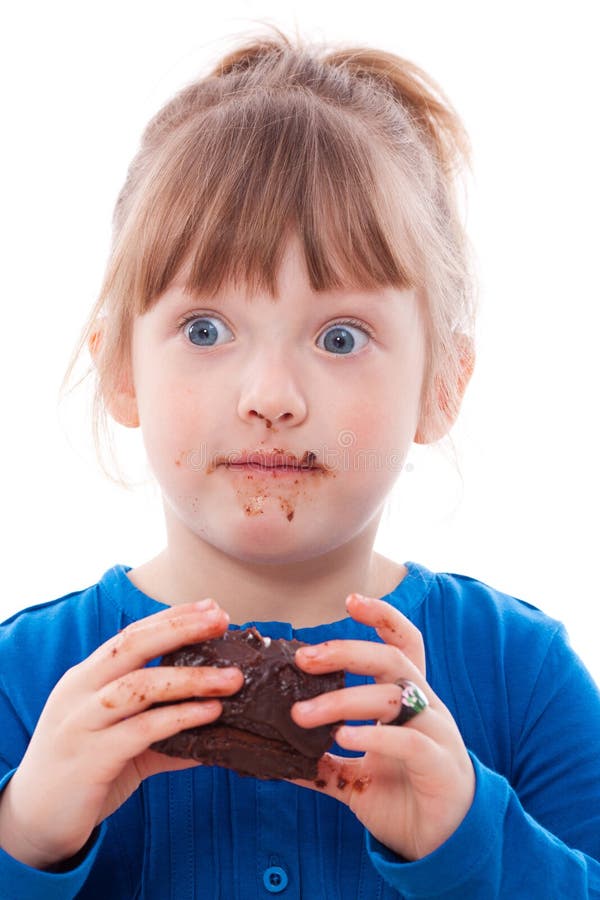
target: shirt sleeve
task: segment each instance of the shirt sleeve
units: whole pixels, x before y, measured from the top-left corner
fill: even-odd
[[[366,845],[371,861],[384,879],[409,900],[434,897],[449,900],[485,900],[509,897],[526,897],[531,900],[600,898],[600,691],[570,645],[562,625],[556,632],[534,686],[523,726],[514,742],[514,756],[509,779],[487,767],[469,750],[477,779],[473,805],[456,831],[436,851],[417,861],[405,861],[367,832]]]

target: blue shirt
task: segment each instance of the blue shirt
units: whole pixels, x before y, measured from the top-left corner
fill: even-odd
[[[384,900],[403,898],[511,898],[600,898],[600,692],[570,644],[563,626],[532,606],[463,575],[436,572],[407,561],[408,574],[386,600],[402,611],[424,634],[428,682],[454,716],[474,764],[477,788],[472,806],[456,832],[434,852],[419,861],[406,862],[371,836],[346,806],[325,795],[281,781],[268,782],[241,776],[220,767],[199,767],[152,776],[115,812],[96,829],[89,849],[75,867],[64,873],[42,872],[26,866],[0,850],[0,897],[15,900],[56,900],[76,897],[103,900],[263,900],[279,893],[283,899]],[[166,607],[135,588],[126,575],[130,567],[116,564],[95,585],[19,612],[0,625],[0,791],[6,785],[23,755],[49,693],[64,672],[129,623]],[[379,639],[375,631],[347,617],[333,623],[295,630],[283,621],[254,623],[263,634],[315,643],[332,638]],[[347,674],[346,685],[370,683],[372,678]],[[332,753],[358,755],[334,745]]]

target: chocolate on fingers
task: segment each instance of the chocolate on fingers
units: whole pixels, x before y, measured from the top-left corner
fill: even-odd
[[[144,666],[153,659],[187,644],[218,637],[226,631],[230,621],[227,613],[216,605],[200,610],[195,603],[182,607],[173,607],[129,625],[95,650],[80,666],[89,669],[97,690],[106,683]]]
[[[115,680],[102,688],[98,694],[98,701],[102,708],[102,728],[147,709],[154,704],[165,704],[200,698],[217,698],[229,695],[239,690],[243,684],[243,675],[238,668],[184,667],[153,667],[135,670],[124,677]]]

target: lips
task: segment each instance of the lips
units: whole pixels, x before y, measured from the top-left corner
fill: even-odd
[[[286,470],[295,470],[321,468],[316,460],[316,454],[312,451],[305,451],[300,458],[295,454],[278,450],[271,451],[234,452],[223,458],[221,462],[231,468],[247,466],[267,470],[277,469]]]

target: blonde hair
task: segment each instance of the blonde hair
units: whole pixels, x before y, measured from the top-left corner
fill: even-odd
[[[185,290],[210,296],[229,281],[246,283],[251,291],[266,290],[274,299],[279,265],[291,231],[299,234],[312,289],[317,292],[346,287],[417,287],[423,294],[427,326],[427,361],[420,406],[431,416],[432,434],[447,432],[446,416],[459,409],[466,341],[473,336],[476,306],[468,240],[460,222],[454,181],[465,162],[470,167],[469,140],[458,116],[436,83],[414,64],[391,53],[367,47],[342,47],[290,39],[272,25],[275,33],[246,39],[207,73],[179,91],[148,123],[114,208],[112,245],[100,293],[83,329],[62,382],[62,392],[84,347],[92,341],[101,318],[104,330],[96,361],[78,383],[96,372],[91,426],[99,462],[108,479],[128,488],[104,466],[101,436],[105,437],[115,463],[105,404],[129,365],[133,320],[152,307],[188,259],[192,260]]]

